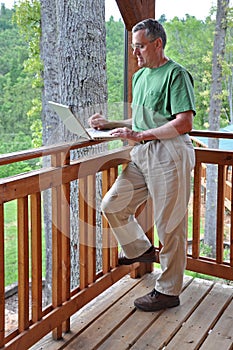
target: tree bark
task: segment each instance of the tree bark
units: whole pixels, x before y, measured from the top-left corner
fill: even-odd
[[[43,145],[76,140],[77,136],[66,130],[57,115],[47,106],[49,100],[72,106],[74,110],[86,125],[88,117],[92,114],[101,111],[106,114],[107,106],[106,52],[105,17],[105,0],[41,0],[41,24],[42,28],[41,47],[41,57],[44,64],[44,87],[42,97]],[[71,231],[70,238],[72,267],[71,274],[71,287],[76,286],[79,278],[78,259],[78,207],[77,182],[71,184]],[[52,269],[51,254],[52,247],[51,240],[52,225],[51,204],[51,194],[48,190],[44,195],[44,214],[47,258],[46,269],[47,273],[46,277],[47,299],[50,303],[51,279],[51,273]],[[105,144],[92,150],[83,148],[80,152],[72,152],[72,158],[74,159],[90,152],[98,152],[98,148],[103,149]],[[45,166],[49,165],[49,160],[45,160]]]
[[[216,25],[214,43],[213,52],[212,77],[209,118],[209,130],[218,131],[220,127],[220,116],[222,104],[221,96],[222,92],[222,64],[225,52],[225,44],[227,25],[227,11],[229,7],[229,0],[218,0],[217,5]],[[206,175],[207,176],[206,189],[207,187],[206,196],[205,226],[205,233],[204,242],[212,249],[211,255],[216,256],[216,234],[217,200],[217,166],[208,163]],[[210,138],[208,141],[208,147],[218,149],[219,147],[219,140]]]

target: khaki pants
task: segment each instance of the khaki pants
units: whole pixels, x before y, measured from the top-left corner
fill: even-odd
[[[172,139],[160,141],[156,140],[143,144],[136,144],[131,152],[131,161],[102,200],[102,210],[125,254],[129,258],[133,258],[142,254],[150,248],[151,244],[140,226],[134,216],[136,210],[150,195],[153,201],[154,213],[154,218],[157,229],[159,239],[162,245],[160,253],[160,261],[162,273],[157,280],[155,287],[157,291],[169,295],[178,295],[182,287],[184,270],[186,265],[186,233],[185,216],[190,194],[190,179],[191,171],[194,166],[195,158],[192,144],[188,135],[182,135]]]

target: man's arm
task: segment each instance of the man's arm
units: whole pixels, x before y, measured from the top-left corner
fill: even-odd
[[[120,120],[108,120],[103,116],[101,114],[97,113],[90,117],[88,121],[90,126],[95,129],[101,130],[108,129],[112,129],[126,127],[130,129],[132,128],[132,119]]]
[[[142,132],[142,136],[143,140],[160,139],[160,140],[173,138],[186,133],[190,132],[192,129],[193,115],[193,111],[188,111],[181,113],[177,114],[175,119],[167,123],[160,127],[154,129],[150,129]]]
[[[177,114],[175,119],[167,123],[160,127],[138,132],[131,130],[126,127],[114,129],[111,134],[117,137],[124,139],[129,139],[138,142],[149,140],[160,139],[160,140],[173,138],[183,134],[187,133],[192,130],[193,111],[188,111]]]

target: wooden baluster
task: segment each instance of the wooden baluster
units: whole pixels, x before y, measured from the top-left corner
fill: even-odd
[[[110,265],[112,268],[117,266],[118,264],[118,242],[117,240],[111,231],[110,229],[109,231],[109,235],[110,235],[109,239],[110,247]],[[110,169],[110,176],[109,183],[110,187],[112,186],[116,179],[118,175],[118,167],[116,167]]]
[[[88,233],[87,228],[88,216],[87,199],[86,201],[87,195],[87,178],[82,178],[80,179],[79,180],[79,251],[80,273],[80,288],[83,289],[87,287],[88,285],[88,258],[87,241],[88,243],[87,237]]]
[[[32,267],[32,320],[35,324],[35,322],[41,319],[42,315],[42,235],[41,212],[41,197],[40,193],[36,193],[31,195],[31,249],[32,255],[31,259]]]
[[[226,166],[222,165],[218,165],[218,177],[217,198],[217,217],[216,238],[216,259],[217,263],[221,264],[223,261],[223,253],[224,245],[223,247],[224,235],[224,224],[225,202],[225,192]]]
[[[109,240],[110,234],[110,230],[109,225],[105,217],[103,217],[102,226],[102,253],[103,269],[103,273],[105,274],[110,271],[110,238]],[[110,181],[109,183],[110,177],[110,169],[107,170],[103,171],[102,176],[102,184],[103,198],[105,194],[106,194],[110,187]]]
[[[62,227],[61,232],[62,230],[62,288],[62,303],[70,299],[70,272],[71,268],[70,257],[70,184],[68,183],[63,185],[62,184],[61,197],[61,205],[62,221],[61,223]],[[70,317],[63,323],[63,332],[70,332]]]
[[[56,187],[52,188],[52,304],[54,309],[55,308],[62,305],[62,250],[61,227],[61,218],[62,214],[61,209],[61,185]],[[58,339],[62,338],[62,324],[53,330],[53,338],[57,340]],[[56,154],[52,156],[52,166],[59,167],[61,163],[61,154]]]
[[[18,198],[17,204],[18,202],[18,318],[19,316],[18,323],[19,332],[23,332],[25,330],[29,327],[29,245],[28,222],[28,197]]]
[[[202,163],[197,161],[199,160],[197,158],[196,160],[196,164],[194,170],[194,181],[193,202],[193,227],[192,248],[192,257],[196,259],[199,257],[200,251],[200,225],[201,203],[201,181]],[[196,156],[198,151],[196,149]]]
[[[61,221],[61,236],[62,252],[61,250],[62,258],[62,302],[68,301],[70,298],[70,278],[71,272],[70,274],[71,267],[70,244],[70,183],[66,183],[61,185],[61,216],[62,214]],[[70,148],[64,152],[61,153],[61,166],[70,164]],[[63,332],[70,332],[70,317],[63,324]]]
[[[87,191],[88,217],[88,221],[87,225],[88,225],[87,231],[88,239],[87,243],[88,255],[88,282],[89,284],[94,282],[96,278],[96,176],[94,175],[90,175],[87,179]]]

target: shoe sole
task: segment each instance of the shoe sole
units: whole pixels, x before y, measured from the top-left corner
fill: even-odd
[[[121,265],[130,265],[136,262],[150,263],[154,263],[159,262],[158,253],[155,251],[154,253],[155,255],[151,257],[145,258],[147,257],[140,257],[129,259],[125,257],[119,258],[118,260],[118,264]]]
[[[137,259],[133,260],[133,259],[129,261],[125,260],[127,261],[121,261],[119,258],[118,263],[120,265],[130,265],[136,262],[151,263],[156,263],[157,261],[156,257],[155,259],[151,260],[141,260]]]
[[[164,310],[164,309],[176,307],[180,305],[180,302],[174,303],[173,305],[161,306],[163,305],[159,306],[159,305],[155,308],[145,308],[139,305],[137,305],[134,301],[134,306],[138,309],[143,311],[150,312]]]

